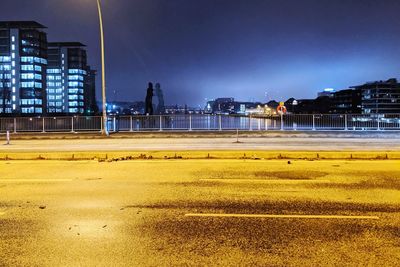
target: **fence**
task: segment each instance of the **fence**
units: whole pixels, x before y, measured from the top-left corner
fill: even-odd
[[[269,116],[248,116],[226,115],[191,115],[186,115],[139,116],[108,116],[107,127],[110,132],[132,132],[155,131],[215,131],[238,130],[244,131],[293,130],[300,130],[304,131],[311,130],[351,130],[355,131],[364,130],[400,130],[400,114],[336,114],[304,115],[292,114]],[[0,118],[0,132],[73,132],[92,132],[101,131],[103,124],[102,117],[98,116],[76,116],[72,117],[36,117]]]

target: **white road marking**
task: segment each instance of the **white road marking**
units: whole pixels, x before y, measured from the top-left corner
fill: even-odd
[[[57,182],[68,182],[73,180],[71,179],[0,179],[0,183],[40,183]]]
[[[377,220],[380,218],[377,216],[358,216],[336,215],[298,215],[294,214],[292,215],[270,214],[218,214],[196,213],[188,213],[190,214],[185,214],[186,217],[222,217],[245,218],[281,218],[308,219],[372,219]]]
[[[328,183],[332,181],[327,180],[319,180],[299,179],[249,179],[199,179],[199,181],[210,182],[232,183],[266,183],[281,184],[302,183]]]

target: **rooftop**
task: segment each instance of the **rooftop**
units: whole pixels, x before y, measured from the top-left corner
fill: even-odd
[[[0,21],[0,28],[26,28],[33,29],[31,28],[38,29],[43,29],[48,28],[43,25],[35,21]]]
[[[87,46],[79,42],[49,42],[48,45],[48,47],[84,47]]]

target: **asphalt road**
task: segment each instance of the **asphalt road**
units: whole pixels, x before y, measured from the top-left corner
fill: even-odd
[[[400,161],[387,160],[383,161],[311,161],[255,160],[137,160],[120,162],[70,161],[0,161],[0,266],[262,266],[400,266]]]
[[[257,138],[251,137],[239,139],[240,143],[235,143],[236,139],[224,137],[222,138],[143,138],[105,139],[55,139],[11,140],[11,145],[6,145],[0,146],[0,152],[39,152],[72,151],[76,152],[83,151],[161,151],[166,150],[171,151],[194,150],[270,150],[279,151],[277,150],[289,151],[349,151],[353,150],[362,151],[400,151],[400,138],[393,136],[378,138],[343,138],[321,137],[317,138],[303,137],[281,137],[277,138],[267,137],[261,137]]]

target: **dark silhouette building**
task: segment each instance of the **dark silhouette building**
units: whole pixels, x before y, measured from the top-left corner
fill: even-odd
[[[362,110],[361,107],[361,90],[359,89],[344,89],[346,90],[341,90],[333,93],[331,97],[330,98],[331,102],[331,106],[330,113],[337,114],[360,114]]]
[[[92,70],[89,66],[86,71],[87,71],[87,74],[85,78],[84,101],[84,111],[85,115],[91,115],[98,114],[99,111],[96,100],[96,80],[97,70]]]
[[[351,87],[361,91],[361,105],[362,113],[366,114],[375,113],[385,114],[394,113],[400,113],[400,84],[394,77],[386,81],[378,81],[366,83],[362,85]]]

